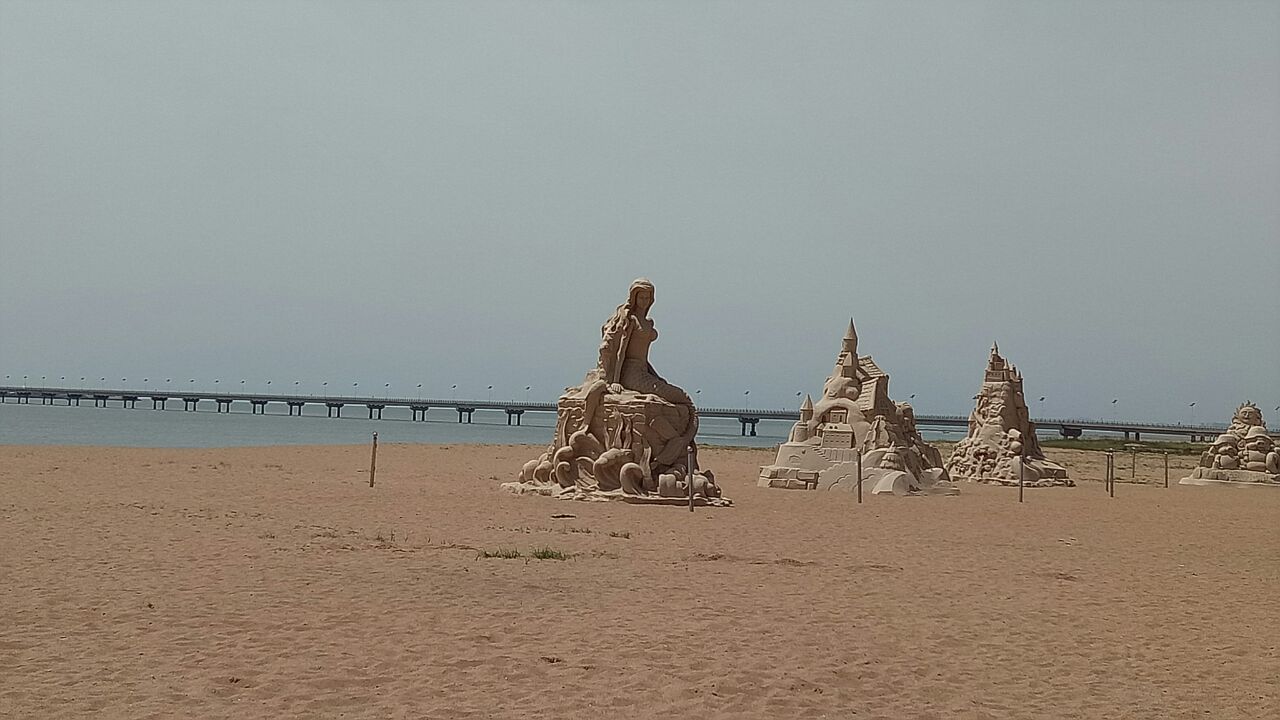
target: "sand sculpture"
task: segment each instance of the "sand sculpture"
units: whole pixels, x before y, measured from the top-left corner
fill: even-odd
[[[557,424],[553,441],[546,452],[523,466],[517,482],[503,483],[503,487],[518,493],[535,493],[573,499],[610,499],[667,504],[687,503],[689,485],[691,481],[697,505],[728,505],[710,471],[698,467],[695,438],[699,419],[688,393],[659,376],[648,361],[649,347],[659,336],[648,313],[654,299],[654,287],[647,279],[633,281],[626,301],[603,326],[598,361],[580,386],[569,389],[559,398]]]
[[[976,405],[969,418],[967,437],[957,444],[947,462],[947,469],[952,479],[1018,486],[1021,477],[1026,487],[1074,486],[1064,468],[1047,460],[1039,444],[1023,393],[1023,379],[1020,373],[999,354],[998,345],[993,344],[982,387],[975,399]],[[1024,456],[1026,461],[1025,474],[1022,469]]]
[[[791,489],[813,488],[852,491],[857,487],[857,460],[861,456],[864,491],[877,494],[955,493],[938,450],[924,442],[916,429],[913,408],[907,403],[894,403],[888,396],[889,376],[867,356],[858,356],[858,337],[851,319],[832,373],[824,385],[823,393],[816,405],[807,395],[800,409],[800,420],[794,425],[788,441],[779,446],[775,463],[761,468],[758,486]]]
[[[1218,437],[1202,455],[1198,466],[1179,484],[1198,485],[1224,484],[1233,485],[1267,485],[1280,487],[1280,455],[1273,440],[1268,433],[1260,409],[1251,402],[1246,402],[1237,409],[1226,432]]]

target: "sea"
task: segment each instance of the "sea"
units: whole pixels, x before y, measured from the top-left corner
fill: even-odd
[[[194,413],[171,407],[166,410],[151,410],[149,401],[141,400],[136,408],[25,404],[10,402],[0,404],[0,445],[62,445],[157,448],[204,448],[291,445],[342,445],[367,443],[376,431],[380,442],[442,444],[549,444],[554,431],[555,415],[549,412],[525,412],[521,426],[508,425],[505,412],[476,410],[471,424],[458,423],[456,411],[446,408],[430,410],[427,421],[412,421],[409,408],[386,407],[382,419],[368,420],[365,407],[349,406],[343,418],[328,418],[324,406],[307,406],[303,416],[289,416],[285,407],[268,406],[266,414],[252,414],[247,407],[219,414],[214,403],[204,401]],[[763,420],[758,423],[756,436],[742,436],[740,423],[730,418],[702,418],[697,443],[707,446],[772,447],[785,440],[793,422]],[[957,440],[964,436],[959,432],[923,432],[927,439]]]

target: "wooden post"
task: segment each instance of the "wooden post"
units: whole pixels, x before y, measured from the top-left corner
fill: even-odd
[[[1136,467],[1138,452],[1137,448],[1132,448],[1131,480],[1136,480]]]
[[[1025,441],[1024,441],[1020,458],[1019,485],[1019,492],[1018,499],[1019,503],[1024,503],[1024,497],[1025,474],[1026,452]]]
[[[688,492],[688,505],[690,513],[694,512],[694,461],[693,446],[691,442],[687,449],[687,463],[686,476]]]
[[[860,449],[856,456],[857,488],[857,501],[860,505],[863,501],[863,476],[862,455]]]
[[[1164,487],[1167,489],[1169,486],[1169,471],[1168,458],[1169,454],[1167,450],[1164,453]]]
[[[1104,474],[1104,491],[1110,493],[1110,488],[1112,468],[1112,454],[1110,450],[1105,452],[1106,458]]]
[[[1115,471],[1114,452],[1109,453],[1110,459],[1110,475],[1109,496],[1114,498],[1116,482],[1115,477]]]
[[[369,486],[374,487],[376,468],[376,460],[378,433],[373,431],[372,438],[372,445],[370,466],[369,475]]]

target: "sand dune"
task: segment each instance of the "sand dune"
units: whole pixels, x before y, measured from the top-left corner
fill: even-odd
[[[613,717],[794,718],[1272,718],[1280,716],[1280,491],[1121,484],[1113,500],[1103,493],[1101,454],[1052,450],[1081,487],[1031,490],[1019,506],[1016,489],[965,485],[960,497],[872,498],[859,507],[850,495],[756,489],[754,475],[770,451],[709,450],[705,454],[735,508],[687,510],[512,496],[497,489],[536,449],[526,447],[390,445],[380,448],[376,488],[367,487],[367,447],[166,450],[0,447],[0,718],[224,718],[590,718]],[[1162,479],[1158,457],[1140,464],[1139,479]],[[568,560],[531,558],[539,547],[568,554]],[[515,560],[480,556],[503,548],[521,552]],[[1193,464],[1174,457],[1174,483]]]

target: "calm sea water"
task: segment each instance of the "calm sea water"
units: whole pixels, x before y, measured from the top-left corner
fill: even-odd
[[[283,445],[290,444],[313,445],[362,444],[377,430],[381,442],[448,444],[544,444],[550,441],[556,418],[550,413],[525,413],[522,426],[508,426],[502,411],[475,411],[472,425],[456,423],[456,412],[446,409],[432,410],[427,422],[412,422],[408,408],[385,408],[382,420],[367,420],[364,407],[346,407],[347,418],[327,418],[323,407],[306,407],[310,415],[288,417],[285,409],[254,416],[247,410],[216,414],[213,402],[193,413],[175,409],[157,411],[140,401],[137,410],[115,407],[18,405],[11,402],[0,404],[0,445],[65,445],[194,448]],[[703,418],[698,439],[701,444],[758,447],[771,447],[783,441],[791,427],[790,421],[760,421],[757,437],[742,437],[737,420]],[[936,438],[958,439],[960,435],[928,434]]]

